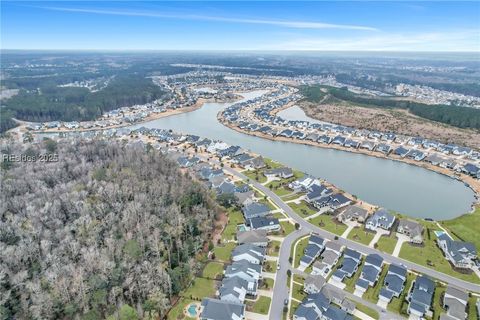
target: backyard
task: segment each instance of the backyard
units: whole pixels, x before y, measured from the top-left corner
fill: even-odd
[[[309,220],[310,223],[319,227],[325,230],[338,235],[342,235],[343,233],[347,228],[345,224],[337,222],[335,218],[329,215],[322,214],[314,218]]]

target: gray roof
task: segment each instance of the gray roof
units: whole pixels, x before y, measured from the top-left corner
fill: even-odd
[[[200,316],[202,319],[217,320],[224,320],[233,319],[233,315],[235,315],[239,318],[243,318],[245,310],[245,305],[214,299],[208,298],[204,298],[202,302],[203,309]]]
[[[344,252],[344,256],[346,257],[350,257],[356,260],[360,260],[361,256],[362,255],[358,252],[349,248],[346,248]]]
[[[248,231],[241,231],[237,232],[237,239],[239,244],[250,243],[257,243],[268,242],[267,234],[267,230],[252,230]]]
[[[401,228],[405,230],[408,230],[412,236],[414,236],[421,235],[423,231],[423,226],[419,223],[415,221],[405,219],[401,219],[403,220],[400,220],[398,228],[400,229]]]
[[[463,290],[450,286],[448,286],[445,293],[446,294],[450,295],[461,301],[469,302],[468,301],[469,297],[467,292]]]
[[[333,265],[338,259],[340,255],[340,254],[334,251],[330,250],[326,250],[321,254],[322,260],[322,262],[327,264],[329,265]]]
[[[238,256],[244,254],[248,254],[260,260],[263,260],[265,255],[266,249],[261,247],[250,244],[242,244],[233,249],[232,253],[232,257]]]
[[[328,241],[325,246],[325,250],[331,250],[339,252],[341,252],[342,246],[342,245],[334,241]]]
[[[257,229],[269,226],[279,226],[279,219],[270,217],[256,217],[249,219],[249,221],[250,226],[254,229]]]
[[[365,260],[365,264],[370,264],[374,266],[381,267],[383,262],[383,258],[380,255],[376,254],[370,254],[368,255],[367,255]]]
[[[323,286],[325,283],[325,278],[321,277],[323,276],[315,275],[308,275],[304,283],[305,286],[309,285],[313,285],[314,286],[320,290]]]
[[[255,202],[245,206],[242,210],[244,215],[245,219],[249,219],[254,217],[263,216],[267,215],[269,213],[270,209],[267,205],[262,203]]]
[[[349,205],[342,213],[342,214],[345,218],[349,219],[353,217],[356,218],[360,217],[364,219],[367,217],[368,213],[368,211],[358,206],[354,205]]]

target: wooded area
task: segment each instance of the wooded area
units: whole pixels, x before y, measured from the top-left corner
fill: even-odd
[[[199,266],[194,258],[206,245],[216,217],[215,204],[201,185],[192,181],[191,177],[180,172],[176,164],[152,148],[146,149],[142,146],[125,146],[121,142],[109,141],[62,143],[46,140],[40,145],[7,145],[2,148],[3,153],[35,155],[47,153],[58,153],[59,162],[2,162],[0,212],[0,319],[56,319],[61,318],[102,319],[120,312],[142,316],[153,314],[164,315],[169,308],[171,299],[186,286]]]
[[[306,99],[311,102],[318,102],[324,97],[326,93],[322,92],[320,88],[324,88],[328,94],[337,99],[359,105],[359,106],[368,107],[399,109],[404,109],[409,111],[413,114],[422,118],[454,126],[460,128],[465,128],[480,129],[480,110],[474,108],[444,105],[431,105],[403,100],[397,100],[390,98],[365,97],[351,92],[344,88],[338,88],[323,86],[301,86],[301,93],[305,95]]]

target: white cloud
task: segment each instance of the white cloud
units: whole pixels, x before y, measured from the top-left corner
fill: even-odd
[[[211,16],[186,14],[169,14],[156,12],[142,11],[103,10],[95,9],[72,8],[60,7],[39,7],[39,8],[58,11],[112,15],[131,16],[138,16],[160,18],[182,19],[186,20],[209,21],[225,22],[230,23],[253,24],[257,24],[277,26],[289,28],[304,29],[342,29],[349,30],[372,31],[378,31],[378,29],[371,27],[358,25],[336,24],[308,21],[295,21],[281,20],[259,19],[234,18],[230,17]]]
[[[457,32],[448,31],[450,32],[410,33],[406,34],[396,33],[391,34],[383,33],[372,36],[356,37],[330,38],[308,37],[299,37],[276,44],[267,44],[262,48],[257,48],[264,50],[268,49],[273,50],[301,50],[306,51],[310,50],[329,51],[469,51],[480,52],[480,30],[462,30]]]

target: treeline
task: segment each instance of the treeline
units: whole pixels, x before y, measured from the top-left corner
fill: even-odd
[[[189,284],[192,273],[200,269],[194,257],[205,248],[216,217],[215,204],[203,187],[193,182],[189,176],[180,172],[176,164],[155,150],[138,146],[125,146],[119,142],[107,141],[59,143],[46,139],[43,143],[26,147],[19,145],[2,145],[2,153],[13,153],[33,156],[48,153],[57,153],[59,162],[2,162],[0,209],[0,319],[102,319],[123,313],[162,318],[170,307],[171,299]]]
[[[388,98],[372,98],[358,95],[349,91],[345,88],[340,88],[328,87],[328,93],[334,98],[367,107],[373,107],[395,109],[395,108],[408,110],[413,114],[426,119],[450,125],[461,128],[465,128],[480,129],[480,110],[473,108],[455,106],[441,105],[430,105],[404,100],[399,100]],[[310,88],[302,88],[302,92],[320,91],[323,86],[313,86]],[[305,97],[313,102],[317,102],[314,95],[311,93]],[[313,98],[308,98],[313,96]]]
[[[105,89],[95,92],[90,92],[87,88],[59,87],[53,83],[46,83],[38,90],[20,90],[19,94],[5,101],[5,109],[11,112],[14,117],[22,120],[40,122],[57,120],[68,121],[79,121],[92,120],[100,116],[105,112],[118,108],[138,104],[144,104],[159,98],[165,93],[149,79],[142,76],[134,75],[122,75],[113,79]]]

